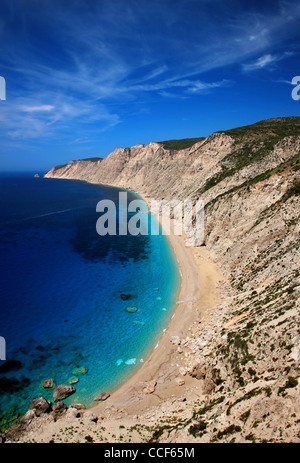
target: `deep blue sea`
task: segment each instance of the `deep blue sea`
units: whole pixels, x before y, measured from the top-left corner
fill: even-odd
[[[74,375],[79,381],[74,385],[76,392],[63,402],[69,404],[82,403],[88,406],[93,405],[95,396],[103,390],[111,392],[129,377],[143,362],[156,345],[164,329],[168,324],[173,313],[180,277],[175,256],[167,238],[161,234],[157,236],[99,236],[96,231],[96,222],[100,215],[96,210],[97,202],[103,199],[112,199],[117,205],[120,189],[90,184],[84,182],[56,179],[34,178],[32,174],[1,174],[0,180],[0,334],[6,341],[6,359],[15,361],[11,369],[3,370],[4,361],[0,361],[0,423],[26,412],[32,399],[41,396],[52,401],[53,389],[44,389],[40,384],[51,377],[55,384],[68,384]],[[83,375],[75,375],[73,369],[84,366],[88,371]],[[135,314],[127,312],[126,307],[137,307]],[[128,200],[137,199],[133,193],[128,193]]]

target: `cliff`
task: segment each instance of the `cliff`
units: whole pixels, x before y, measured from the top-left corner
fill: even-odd
[[[227,289],[227,297],[223,305],[217,308],[208,324],[194,324],[188,337],[181,343],[189,349],[185,356],[185,374],[197,379],[206,400],[180,406],[189,410],[190,414],[174,413],[169,423],[157,412],[154,426],[150,419],[148,430],[148,440],[155,441],[201,442],[222,441],[293,442],[299,437],[299,365],[300,347],[299,324],[299,215],[300,117],[268,119],[249,126],[215,133],[206,138],[179,143],[153,143],[115,150],[102,161],[73,161],[66,165],[53,168],[45,177],[86,180],[90,182],[113,185],[133,190],[142,195],[157,199],[203,199],[205,203],[205,244],[213,260],[219,263],[230,284]]]

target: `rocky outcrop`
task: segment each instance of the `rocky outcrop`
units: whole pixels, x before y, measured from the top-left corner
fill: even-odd
[[[63,384],[56,386],[53,392],[53,398],[54,402],[57,402],[58,400],[62,400],[68,397],[74,393],[75,392],[75,388],[73,386],[64,384]]]
[[[96,396],[94,400],[97,401],[103,401],[107,400],[110,396],[110,394],[104,391],[103,391],[97,396]]]
[[[145,394],[152,394],[155,390],[157,384],[156,380],[153,380],[146,384],[147,385],[143,388],[142,392]]]
[[[51,406],[49,402],[44,398],[42,397],[38,397],[40,398],[33,399],[30,404],[30,410],[34,410],[36,415],[38,416],[42,414],[47,413],[51,411]]]

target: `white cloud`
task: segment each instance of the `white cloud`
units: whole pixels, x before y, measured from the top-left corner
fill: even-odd
[[[50,105],[41,105],[39,106],[25,106],[21,107],[21,110],[31,113],[32,112],[45,112],[52,111],[54,108],[54,106]]]
[[[13,30],[16,47],[8,47],[3,57],[7,68],[19,77],[22,84],[22,91],[18,87],[4,118],[0,116],[2,120],[2,131],[9,132],[11,136],[30,137],[49,136],[73,131],[77,129],[104,131],[118,124],[124,114],[134,114],[136,108],[133,103],[142,104],[155,93],[162,97],[184,99],[230,85],[230,81],[224,78],[222,72],[226,66],[243,63],[242,68],[244,72],[273,68],[276,63],[289,56],[273,47],[281,45],[289,34],[290,23],[295,23],[298,12],[291,16],[291,7],[268,13],[253,9],[228,7],[228,2],[220,2],[218,16],[212,15],[208,8],[195,8],[195,17],[183,14],[182,2],[142,1],[138,9],[134,0],[94,2],[93,8],[86,8],[86,2],[79,0],[75,2],[72,8],[66,8],[67,2],[52,0],[56,7],[48,8],[49,2],[42,2],[35,11],[36,19],[42,28],[44,22],[51,46],[47,50],[46,39],[42,55],[33,55],[38,48],[35,43],[23,48],[22,32]],[[32,5],[23,11],[24,30],[30,29],[33,14]],[[203,72],[215,72],[213,77],[202,79]],[[199,1],[188,0],[186,6],[195,6]],[[59,45],[58,53],[53,53],[53,45]]]
[[[270,67],[270,65],[274,64],[292,55],[294,53],[290,52],[285,52],[284,54],[278,55],[266,54],[260,57],[255,61],[250,63],[243,64],[242,68],[245,72],[259,70],[268,67]]]

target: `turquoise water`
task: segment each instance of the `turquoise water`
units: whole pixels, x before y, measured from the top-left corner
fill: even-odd
[[[111,199],[117,204],[120,189],[87,184],[82,182],[11,175],[0,177],[1,202],[0,207],[0,249],[1,267],[0,290],[0,336],[5,336],[7,347],[7,359],[16,361],[8,371],[3,371],[4,361],[0,362],[0,413],[2,420],[26,412],[32,399],[41,395],[52,401],[53,390],[41,388],[41,382],[51,377],[55,384],[68,384],[75,367],[84,367],[89,371],[84,375],[77,375],[76,393],[66,399],[64,403],[83,403],[87,406],[94,404],[94,397],[103,390],[110,392],[122,383],[142,364],[153,349],[172,315],[180,280],[176,259],[166,236],[99,236],[96,232],[96,222],[100,215],[96,211],[96,203],[102,199]],[[126,311],[126,307],[136,307],[137,311],[133,314]],[[138,198],[132,193],[128,193],[128,201]]]

